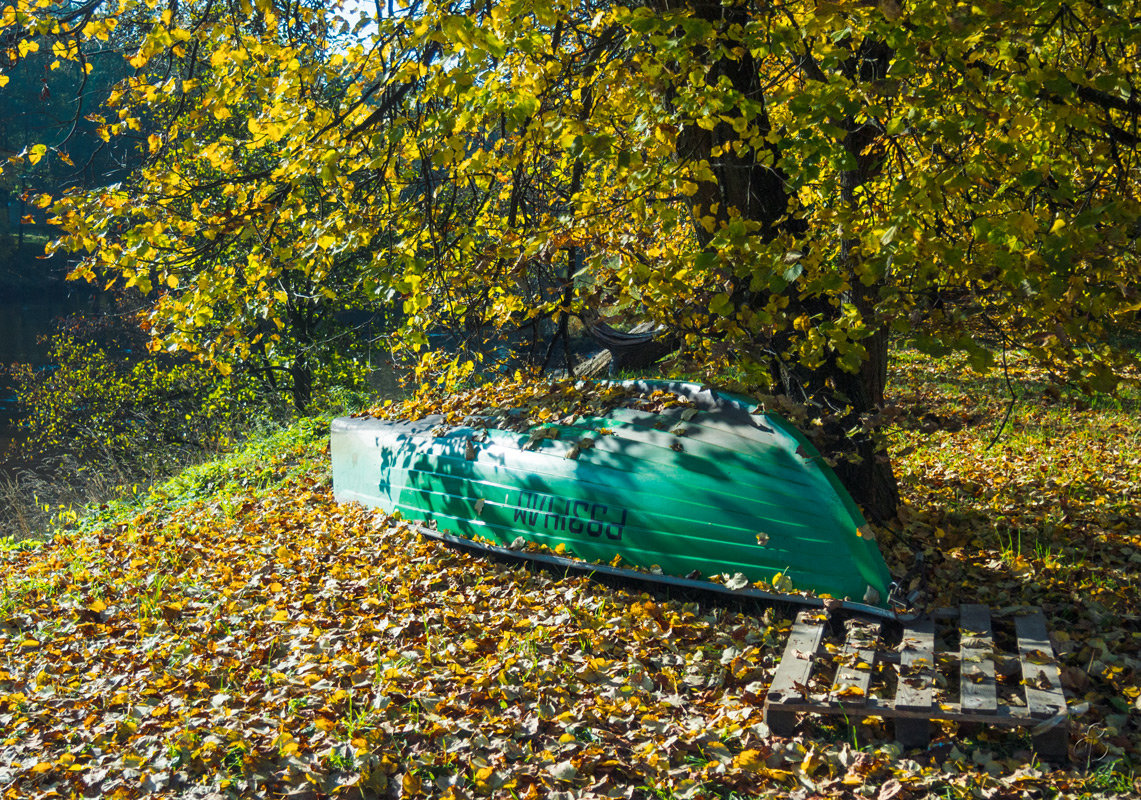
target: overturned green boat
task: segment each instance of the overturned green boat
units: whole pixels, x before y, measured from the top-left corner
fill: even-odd
[[[635,391],[672,393],[680,402],[659,412],[619,407],[598,416],[576,416],[518,431],[496,427],[491,419],[471,419],[452,427],[437,415],[414,421],[388,421],[367,417],[340,417],[332,422],[331,447],[335,498],[399,512],[408,519],[434,522],[439,530],[503,546],[518,546],[520,537],[589,562],[606,562],[672,576],[744,575],[750,582],[762,581],[777,588],[884,606],[891,577],[856,505],[814,447],[795,428],[776,414],[749,412],[753,404],[746,398],[683,383],[654,381],[628,384]]]

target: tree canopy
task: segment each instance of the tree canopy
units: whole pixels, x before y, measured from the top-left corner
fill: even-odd
[[[1141,308],[1137,246],[1141,228],[1138,113],[1139,5],[1135,2],[946,3],[931,0],[864,2],[554,2],[547,0],[391,3],[353,21],[336,5],[269,0],[103,1],[64,7],[18,1],[2,11],[9,64],[39,46],[73,62],[101,43],[121,49],[134,71],[111,93],[98,135],[133,142],[144,165],[119,184],[50,197],[65,247],[87,255],[74,274],[104,283],[137,287],[152,299],[147,321],[157,347],[194,352],[226,368],[259,353],[289,366],[316,354],[300,331],[344,305],[384,307],[403,324],[400,345],[422,352],[425,366],[461,378],[475,367],[471,355],[427,347],[433,330],[467,338],[476,357],[529,331],[564,337],[571,317],[655,323],[678,334],[683,353],[713,372],[730,367],[746,382],[817,406],[856,443],[848,485],[871,506],[891,507],[890,472],[861,487],[873,449],[861,428],[882,404],[889,337],[903,334],[931,353],[963,350],[979,368],[991,365],[995,345],[1026,348],[1062,381],[1109,391],[1136,366],[1120,335]],[[15,160],[45,157],[48,148],[31,148]]]

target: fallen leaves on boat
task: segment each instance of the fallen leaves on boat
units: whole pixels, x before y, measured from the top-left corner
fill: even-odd
[[[492,427],[524,432],[531,431],[536,442],[545,437],[558,437],[558,429],[554,427],[538,427],[557,423],[570,425],[577,418],[585,416],[603,417],[615,408],[621,407],[656,413],[681,408],[681,419],[688,421],[698,412],[692,401],[669,390],[660,388],[646,389],[631,383],[614,383],[590,381],[538,380],[518,376],[512,380],[486,384],[447,396],[428,389],[416,397],[402,402],[390,402],[370,408],[364,414],[387,419],[418,419],[433,415],[442,415],[447,425],[476,424],[481,421]],[[684,426],[676,427],[684,435]]]

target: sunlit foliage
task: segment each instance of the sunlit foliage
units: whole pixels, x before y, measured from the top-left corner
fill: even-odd
[[[253,407],[265,412],[264,404],[249,382],[219,376],[207,366],[184,359],[155,358],[127,349],[121,341],[92,339],[88,330],[70,329],[55,336],[47,357],[51,365],[35,370],[26,364],[15,367],[18,400],[24,410],[20,423],[27,437],[21,446],[24,452],[85,469],[103,469],[113,474],[153,475],[162,473],[191,456],[227,447],[250,424],[247,415]]]
[[[1115,373],[1109,351],[1074,349],[1135,305],[1137,142],[1132,5],[883,3],[649,7],[517,2],[416,5],[350,29],[319,6],[282,8],[263,2],[156,9],[151,32],[122,43],[137,73],[115,92],[103,137],[137,137],[148,167],[127,186],[66,200],[59,208],[68,246],[95,254],[78,272],[156,290],[155,335],[166,347],[200,349],[220,362],[277,338],[274,326],[290,317],[292,270],[316,293],[402,299],[409,324],[506,323],[589,308],[657,319],[690,335],[689,343],[760,363],[791,356],[811,370],[834,360],[847,372],[859,369],[867,338],[884,325],[906,331],[927,316],[928,345],[974,348],[962,316],[983,315],[1003,337],[1034,336],[1035,354],[1056,361],[1065,376],[1108,389]],[[83,52],[68,43],[109,37],[115,17],[100,8],[79,32],[23,5],[5,12],[19,52],[51,43],[63,60]],[[373,251],[371,266],[342,284],[335,277],[347,253]],[[118,12],[145,16],[148,6],[127,1]],[[250,317],[271,321],[268,330],[252,331]]]
[[[314,327],[348,304],[381,309],[404,329],[393,345],[423,352],[441,330],[451,337],[427,365],[467,376],[479,355],[502,357],[527,333],[566,338],[570,318],[659,323],[711,374],[728,364],[749,380],[837,414],[839,431],[854,431],[882,405],[890,336],[912,337],[928,353],[965,350],[980,367],[992,362],[987,342],[1025,347],[1057,377],[1088,390],[1112,391],[1136,360],[1110,336],[1132,325],[1141,303],[1136,277],[1139,204],[1136,3],[992,3],[709,3],[416,2],[349,24],[323,6],[242,0],[161,6],[154,0],[87,5],[84,29],[59,21],[68,14],[20,2],[5,12],[10,58],[49,44],[62,60],[80,58],[86,38],[114,40],[137,71],[113,92],[100,136],[134,142],[146,165],[122,185],[42,200],[63,228],[62,246],[88,255],[74,275],[149,293],[154,347],[193,352],[225,369],[253,358],[291,377],[302,407],[313,362],[337,347]],[[895,499],[868,434],[856,433],[847,485],[888,515]],[[111,32],[115,20],[154,20],[125,31]],[[41,144],[17,158],[48,158]],[[860,482],[880,472],[884,491]]]

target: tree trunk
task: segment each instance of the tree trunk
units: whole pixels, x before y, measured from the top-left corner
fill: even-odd
[[[896,516],[899,500],[899,488],[887,453],[879,450],[879,437],[874,429],[866,430],[863,422],[879,413],[884,404],[888,354],[888,332],[882,328],[864,342],[869,354],[858,373],[852,374],[832,365],[828,375],[838,394],[848,397],[852,411],[841,418],[841,426],[849,430],[859,427],[861,432],[845,438],[835,470],[837,476],[872,521],[881,522]]]
[[[827,425],[837,459],[836,474],[873,521],[894,517],[900,494],[887,454],[877,451],[878,435],[865,426],[883,407],[888,353],[888,330],[882,327],[862,342],[868,353],[857,374],[844,371],[834,359],[814,371],[783,361],[774,362],[774,375],[790,397],[819,410]],[[766,142],[759,150],[730,145],[739,138],[730,123],[722,122],[709,132],[694,123],[683,125],[678,138],[679,157],[714,164],[715,181],[702,184],[692,199],[697,237],[705,245],[712,237],[699,223],[702,217],[711,215],[723,224],[733,208],[745,218],[760,223],[762,239],[770,241],[782,233],[804,234],[803,221],[787,213],[790,198],[788,176],[780,170],[778,145]],[[704,51],[694,53],[699,59],[708,56],[706,80],[712,84],[725,77],[741,95],[764,100],[764,87],[748,48],[732,41],[732,30],[749,22],[751,11],[747,5],[696,0],[690,4],[694,14],[721,27],[720,53],[738,53],[735,58]],[[843,121],[849,131],[845,145],[858,167],[840,175],[842,200],[853,210],[858,202],[855,190],[878,169],[881,157],[867,150],[881,132],[851,119]],[[865,41],[856,56],[840,68],[848,78],[863,81],[879,80],[886,72],[892,52],[880,42]],[[849,242],[842,242],[841,267],[847,270],[852,292],[844,301],[854,303],[865,320],[873,320],[876,285],[867,288],[856,275],[858,254]],[[795,284],[787,291],[792,306],[802,306],[810,318],[833,319],[840,311],[824,297],[800,298]],[[763,307],[771,297],[766,291],[750,292],[748,277],[732,276],[734,303]],[[755,142],[771,127],[765,111],[752,121]],[[773,343],[778,360],[791,341],[789,334],[777,334]],[[828,76],[808,60],[802,67],[812,80],[828,80]],[[849,437],[846,432],[857,427],[861,432]]]
[[[290,373],[292,381],[292,398],[294,406],[297,412],[303,414],[307,411],[312,399],[312,370],[308,365],[304,356],[296,356],[290,367]]]
[[[899,500],[898,486],[888,455],[880,449],[877,426],[868,422],[883,408],[887,377],[890,333],[886,325],[879,323],[873,335],[863,341],[868,354],[857,373],[846,372],[833,363],[829,378],[839,395],[848,399],[852,410],[843,421],[846,431],[857,427],[860,432],[848,438],[845,456],[837,465],[836,474],[873,521],[883,521],[896,516]],[[868,182],[882,166],[883,154],[875,146],[882,132],[878,125],[849,118],[843,121],[848,133],[843,143],[856,168],[840,173],[841,201],[853,215],[859,212],[856,189]],[[851,288],[844,299],[855,306],[862,320],[875,322],[875,295],[881,283],[866,286],[858,270],[860,257],[857,242],[845,238],[841,243],[841,264]],[[866,82],[885,78],[892,53],[881,41],[865,40],[861,45],[859,54],[846,65],[844,71],[850,79]]]
[[[699,223],[703,217],[712,216],[721,224],[728,222],[734,208],[743,218],[762,223],[762,237],[769,241],[788,225],[797,223],[787,217],[788,202],[787,175],[776,166],[779,152],[776,144],[766,142],[761,149],[729,146],[740,140],[731,123],[722,120],[711,130],[703,129],[695,120],[682,126],[678,136],[677,149],[682,158],[711,163],[716,182],[702,181],[691,201],[696,235],[705,246],[713,236]],[[742,28],[749,23],[750,12],[747,6],[700,0],[691,4],[695,15],[721,27],[724,46],[721,51],[740,51],[737,58],[713,55],[704,48],[696,54],[700,58],[708,57],[706,83],[716,85],[723,76],[743,95],[765,100],[758,67],[747,47],[732,40],[729,31]],[[759,141],[771,130],[771,124],[765,108],[752,122]],[[741,300],[740,292],[735,292],[736,300]],[[717,147],[721,152],[714,158]]]

